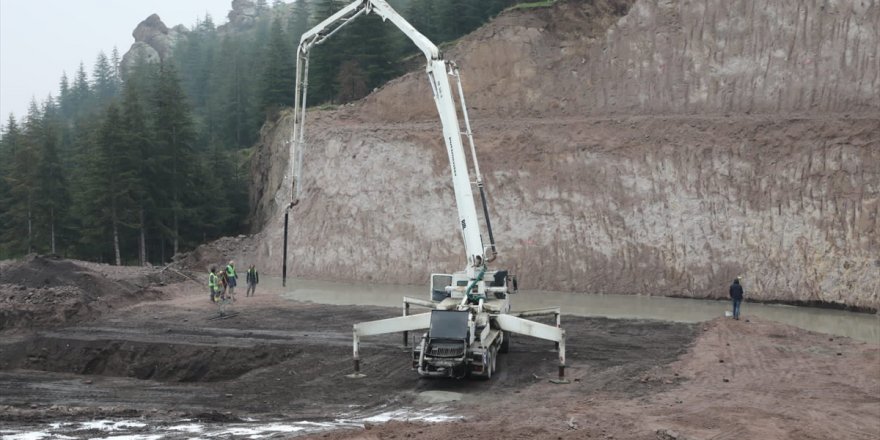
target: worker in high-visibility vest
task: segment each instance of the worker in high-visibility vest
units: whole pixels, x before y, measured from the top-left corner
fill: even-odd
[[[247,285],[246,296],[252,296],[255,294],[255,290],[256,286],[259,282],[259,275],[254,265],[251,265],[248,270],[246,274],[246,281]]]
[[[217,301],[219,296],[220,290],[219,286],[218,277],[216,274],[216,267],[211,267],[208,281],[208,285],[210,292],[210,299],[212,303]]]
[[[237,277],[234,266],[234,260],[231,260],[225,269],[228,281],[228,292],[233,301],[235,301],[234,293],[234,289],[237,283]]]

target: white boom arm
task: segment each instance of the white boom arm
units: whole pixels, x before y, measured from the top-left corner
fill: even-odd
[[[428,39],[414,28],[384,0],[356,0],[302,35],[297,54],[296,92],[293,140],[290,157],[296,156],[291,204],[297,203],[299,197],[306,110],[308,67],[310,50],[323,42],[352,20],[365,13],[374,13],[395,25],[421,50],[427,59],[426,71],[429,78],[435,103],[439,114],[452,175],[460,228],[464,242],[468,264],[465,269],[471,278],[475,277],[476,270],[487,262],[486,250],[483,245],[469,174],[457,109],[448,75],[456,77],[466,127],[475,169],[483,203],[483,207],[491,244],[488,261],[494,260],[495,250],[482,181],[477,161],[463,96],[461,92],[459,72],[454,63],[443,60],[439,49]]]

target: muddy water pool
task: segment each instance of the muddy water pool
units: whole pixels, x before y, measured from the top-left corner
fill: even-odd
[[[706,321],[721,316],[731,308],[729,301],[628,295],[579,294],[575,293],[521,290],[510,299],[514,311],[560,306],[564,315],[626,319],[650,319],[692,323]],[[880,315],[821,308],[771,304],[743,303],[741,312],[743,320],[753,316],[827,334],[849,337],[866,342],[880,343]],[[427,286],[359,284],[296,279],[288,279],[286,288],[281,288],[281,278],[265,277],[264,286],[282,289],[283,297],[298,301],[337,305],[361,305],[401,307],[403,295],[426,300],[429,296]]]

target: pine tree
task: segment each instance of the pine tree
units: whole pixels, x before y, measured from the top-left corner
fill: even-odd
[[[397,61],[400,52],[401,34],[393,25],[383,22],[377,15],[366,15],[348,25],[335,36],[341,59],[334,76],[337,91],[336,98],[337,102],[346,102],[361,98],[374,88],[400,73]]]
[[[12,151],[11,164],[7,178],[9,195],[9,201],[6,214],[7,223],[10,227],[3,238],[13,253],[29,253],[34,251],[36,246],[34,225],[36,194],[38,186],[37,166],[39,161],[39,137],[41,121],[41,113],[34,99],[29,108],[23,131],[12,136],[11,147]]]
[[[34,206],[42,231],[48,229],[49,239],[49,249],[52,254],[56,254],[57,250],[59,226],[65,217],[69,206],[67,180],[58,150],[59,144],[59,116],[51,99],[45,102],[43,109],[39,136],[41,149],[36,172],[36,181],[38,185],[35,192],[35,201]]]
[[[111,53],[110,61],[112,72],[113,83],[115,90],[119,91],[122,87],[122,78],[120,70],[121,60],[118,49],[115,45]]]
[[[369,90],[367,85],[368,77],[359,63],[355,60],[347,60],[342,63],[336,78],[337,92],[337,100],[340,102],[350,102],[365,96]]]
[[[76,74],[71,92],[71,99],[72,103],[71,108],[72,114],[84,116],[90,112],[91,98],[92,98],[87,75],[85,71],[84,64],[81,62]]]
[[[113,252],[113,260],[116,265],[122,265],[122,260],[120,242],[120,230],[123,220],[125,209],[131,205],[129,189],[125,182],[130,178],[131,172],[125,159],[126,139],[122,118],[119,109],[115,103],[111,103],[106,110],[106,115],[100,129],[96,147],[93,152],[89,185],[87,192],[95,217],[95,226],[98,231],[109,231]]]
[[[225,37],[221,45],[221,51],[225,56],[216,58],[214,70],[218,74],[213,77],[212,88],[215,92],[209,97],[207,119],[211,128],[205,139],[206,145],[240,148],[250,146],[255,140],[262,119],[255,116],[261,113],[255,111],[256,103],[252,91],[252,77],[249,73],[251,68],[250,55],[246,45],[236,39]]]
[[[409,5],[406,11],[407,19],[416,29],[432,41],[436,42],[440,40],[438,18],[436,12],[434,0],[412,0]]]
[[[208,100],[213,92],[209,87],[212,79],[212,75],[219,73],[212,69],[218,48],[216,31],[210,15],[206,15],[205,20],[200,22],[198,26],[187,36],[186,40],[179,43],[175,53],[175,59],[180,70],[182,85],[195,109],[205,109]]]
[[[71,192],[72,207],[70,224],[77,232],[78,237],[74,246],[74,254],[80,258],[107,261],[103,256],[110,245],[107,239],[109,234],[100,214],[103,207],[98,205],[104,195],[101,179],[102,166],[100,162],[102,152],[99,146],[99,132],[107,114],[103,114],[101,118],[79,119],[75,121],[72,139],[73,154],[70,177],[71,186],[76,190]]]
[[[199,179],[195,150],[193,144],[195,134],[188,104],[175,69],[170,65],[164,64],[160,66],[157,86],[154,98],[154,109],[156,152],[156,176],[164,187],[164,191],[159,191],[169,199],[158,204],[166,216],[159,222],[164,234],[171,237],[173,254],[177,254],[180,248],[181,234],[181,225],[190,219],[191,209],[197,202],[189,205],[190,200],[184,189],[195,187]]]
[[[59,96],[58,101],[62,117],[69,118],[71,114],[71,91],[68,78],[65,71],[63,72],[59,84]]]
[[[265,110],[271,112],[279,107],[293,105],[295,90],[295,66],[290,45],[282,26],[281,19],[277,17],[273,21],[270,30],[270,38],[266,58],[261,91],[261,107]]]
[[[129,194],[133,201],[134,208],[133,227],[137,232],[138,240],[138,261],[140,265],[145,265],[147,261],[147,236],[148,218],[152,213],[156,205],[156,201],[152,196],[157,185],[154,179],[155,173],[151,156],[153,137],[147,122],[147,118],[139,91],[137,78],[132,78],[124,86],[122,108],[123,112],[122,121],[125,135],[125,144],[128,151],[126,164],[130,167]]]
[[[19,217],[16,212],[17,200],[13,195],[11,188],[15,184],[14,167],[19,151],[21,139],[21,133],[14,116],[10,114],[0,141],[0,156],[8,159],[0,162],[0,258],[8,258],[22,252],[18,240],[21,236]]]
[[[288,24],[287,32],[294,49],[298,47],[302,34],[308,30],[309,18],[309,10],[306,0],[295,0],[292,9]]]
[[[115,71],[106,55],[101,51],[98,55],[94,66],[92,75],[93,85],[93,92],[99,106],[105,106],[117,93]]]
[[[342,47],[339,39],[332,37],[321,44],[311,49],[310,57],[308,99],[310,105],[332,102],[337,94],[337,86],[336,79],[338,72],[338,67],[341,63],[343,58],[341,51]],[[314,24],[324,20],[344,7],[345,3],[338,0],[318,0],[314,6]]]

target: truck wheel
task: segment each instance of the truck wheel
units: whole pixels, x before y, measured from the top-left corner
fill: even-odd
[[[500,346],[499,352],[502,353],[507,353],[509,352],[509,348],[510,338],[511,333],[507,332],[504,332],[503,334],[502,332],[503,340]]]
[[[488,358],[487,359],[487,363],[484,367],[486,372],[485,377],[486,380],[490,380],[494,371],[495,367],[495,360],[497,356],[494,349],[490,349]]]
[[[497,372],[497,364],[498,352],[494,347],[491,352],[492,354],[490,364],[491,364],[491,368],[492,374],[498,373]]]

